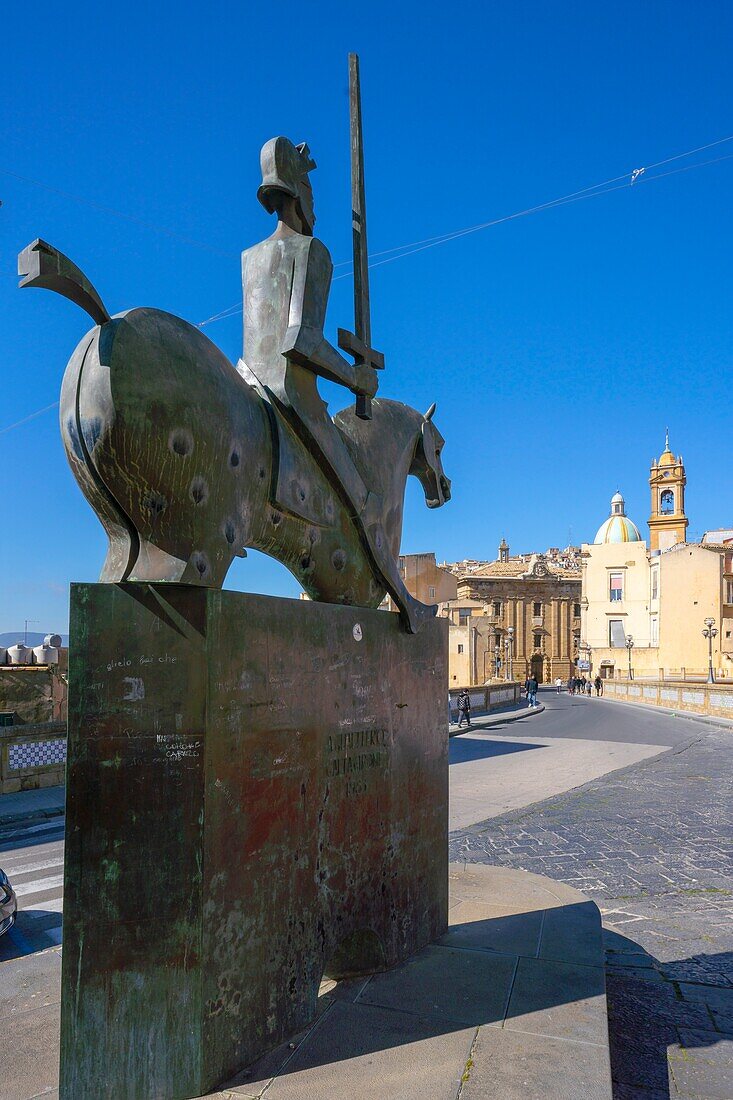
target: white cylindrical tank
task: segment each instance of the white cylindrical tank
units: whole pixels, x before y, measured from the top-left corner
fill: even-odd
[[[32,663],[33,655],[32,650],[23,643],[19,641],[15,645],[8,648],[7,653],[8,660],[11,665],[24,665]]]
[[[47,634],[44,638],[43,644],[57,649],[61,648],[62,644],[62,639],[60,635],[56,634]]]
[[[58,664],[59,656],[59,652],[57,647],[45,643],[32,649],[36,665],[51,665]]]

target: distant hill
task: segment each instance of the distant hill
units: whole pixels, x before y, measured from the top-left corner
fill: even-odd
[[[0,633],[0,647],[7,648],[24,639],[24,630],[22,629],[10,632]],[[52,630],[43,632],[31,631],[27,631],[27,645],[31,647],[41,645],[48,633],[56,633]],[[61,634],[62,642],[63,646],[68,646],[68,634]]]

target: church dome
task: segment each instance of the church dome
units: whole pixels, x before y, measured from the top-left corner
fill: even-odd
[[[621,493],[617,491],[611,499],[611,513],[608,519],[602,524],[597,533],[594,542],[596,544],[612,544],[642,541],[638,528],[625,514],[625,502]]]

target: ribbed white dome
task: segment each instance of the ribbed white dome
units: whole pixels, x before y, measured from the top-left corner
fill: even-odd
[[[594,540],[595,544],[637,542],[642,540],[638,528],[627,516],[613,515],[604,522],[599,529]]]
[[[625,514],[625,500],[618,490],[611,499],[611,515],[600,527],[594,540],[595,544],[621,543],[642,541],[638,528]]]

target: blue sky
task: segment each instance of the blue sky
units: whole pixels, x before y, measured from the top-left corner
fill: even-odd
[[[84,269],[113,313],[137,305],[157,305],[196,323],[236,302],[241,294],[238,253],[274,228],[256,200],[260,145],[278,132],[309,143],[319,167],[313,176],[320,235],[337,263],[350,259],[347,51],[361,53],[370,241],[372,253],[499,218],[731,135],[733,7],[727,3],[505,3],[415,3],[235,5],[127,4],[124,11],[95,3],[12,5],[3,15],[0,135],[0,455],[3,537],[0,541],[0,631],[39,619],[38,629],[66,630],[69,581],[96,579],[105,551],[105,536],[66,467],[54,410],[8,432],[3,429],[57,399],[66,361],[91,322],[72,304],[45,291],[16,290],[15,254],[37,235],[52,242]],[[387,361],[379,392],[425,409],[434,399],[455,497],[439,513],[426,510],[417,484],[408,489],[404,551],[435,550],[439,558],[490,557],[504,533],[515,551],[591,539],[618,485],[637,524],[648,519],[648,463],[662,448],[666,423],[687,464],[691,532],[733,522],[726,466],[733,339],[733,159],[622,189],[502,224],[378,267],[372,273],[373,339]],[[234,588],[296,596],[297,584],[279,564],[253,554],[232,567],[227,584]],[[328,332],[352,324],[352,285],[347,277],[333,283]],[[205,330],[233,360],[241,353],[241,319],[237,315]],[[732,142],[657,169],[659,173],[733,153]],[[88,204],[92,202],[172,232],[170,236]],[[83,203],[20,180],[20,175],[87,200]],[[333,388],[332,409],[349,400]]]

